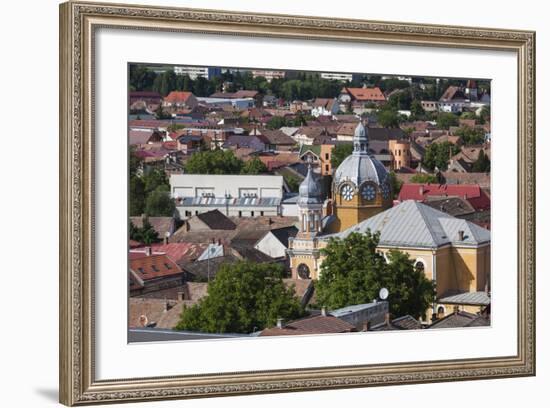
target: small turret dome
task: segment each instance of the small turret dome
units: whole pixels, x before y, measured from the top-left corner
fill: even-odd
[[[373,181],[379,185],[386,181],[388,177],[388,173],[383,164],[368,153],[368,129],[360,122],[357,126],[354,132],[353,142],[354,148],[353,153],[344,160],[337,168],[334,175],[334,183],[338,184],[344,181],[351,181],[357,186],[368,180]]]
[[[317,204],[321,203],[321,188],[312,171],[311,165],[309,165],[307,174],[305,178],[302,182],[299,187],[299,193],[298,204]]]

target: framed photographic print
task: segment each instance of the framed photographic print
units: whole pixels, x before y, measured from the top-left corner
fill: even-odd
[[[153,400],[535,375],[535,158],[534,32],[158,7],[69,2],[60,6],[60,401],[66,405]]]

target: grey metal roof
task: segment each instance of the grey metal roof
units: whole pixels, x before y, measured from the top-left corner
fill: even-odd
[[[279,206],[281,202],[281,198],[275,197],[266,197],[262,198],[254,197],[247,197],[231,198],[227,199],[223,197],[183,197],[177,204],[177,206],[201,206],[206,207],[210,206],[215,207],[224,206],[228,205],[230,207],[241,207],[245,206],[252,207],[274,207]]]
[[[354,148],[353,153],[349,156],[340,164],[336,170],[334,178],[335,184],[339,184],[346,181],[351,181],[357,186],[368,180],[373,181],[379,185],[387,180],[388,176],[388,172],[382,163],[373,156],[368,153],[368,147],[369,131],[360,121],[354,132],[353,140]]]
[[[348,314],[364,310],[383,305],[383,304],[388,302],[371,302],[371,303],[352,305],[330,311],[329,314],[335,317],[339,317],[344,316]]]
[[[388,173],[384,166],[380,161],[373,157],[368,155],[360,155],[352,154],[345,159],[338,167],[335,173],[334,179],[336,184],[346,181],[351,181],[357,186],[368,180],[374,181],[375,183],[380,184],[387,180]]]
[[[372,232],[380,231],[380,240],[379,245],[384,246],[411,247],[420,247],[435,248],[449,244],[457,246],[477,246],[484,243],[490,242],[491,236],[490,231],[465,220],[456,218],[413,200],[406,200],[395,206],[339,233],[324,236],[323,240],[332,237],[344,238],[353,232],[365,233],[368,229]],[[463,239],[459,240],[459,231],[464,231]]]
[[[468,292],[445,296],[445,295],[438,299],[438,303],[447,304],[469,305],[473,305],[486,306],[490,304],[491,300],[489,296],[486,292],[481,291],[477,292]]]
[[[319,183],[314,175],[310,165],[309,164],[307,174],[305,178],[302,182],[299,187],[299,194],[298,205],[303,204],[321,204],[321,187]]]

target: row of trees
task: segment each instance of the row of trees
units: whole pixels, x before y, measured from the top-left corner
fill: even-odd
[[[214,149],[195,152],[185,164],[185,171],[189,174],[245,174],[254,175],[267,172],[267,167],[259,158],[255,157],[246,162],[236,157],[232,150],[228,150]]]
[[[175,209],[175,203],[170,194],[169,182],[165,172],[161,169],[154,168],[150,169],[145,167],[140,159],[135,154],[134,149],[131,149],[129,155],[129,212],[130,216],[139,216],[144,214],[150,216],[173,216]]]
[[[224,83],[228,92],[233,92],[240,89],[256,90],[266,95],[270,94],[288,101],[297,100],[306,100],[318,97],[329,98],[337,97],[341,90],[342,86],[359,87],[365,85],[371,87],[379,87],[383,92],[402,91],[391,97],[389,101],[396,109],[411,109],[412,102],[416,100],[438,100],[449,85],[465,85],[466,80],[454,79],[414,78],[412,82],[393,77],[389,78],[378,75],[354,75],[352,81],[343,82],[321,78],[319,73],[313,72],[287,72],[286,78],[276,78],[269,82],[263,77],[259,76],[254,78],[251,71],[227,71],[218,76],[208,79],[200,77],[193,80],[187,75],[177,75],[171,68],[159,73],[142,64],[132,64],[130,68],[130,89],[141,91],[156,91],[165,96],[172,91],[191,91],[197,96],[207,96],[217,91],[221,91]],[[489,90],[490,85],[488,81],[478,81],[478,87],[482,90]]]
[[[323,253],[326,257],[323,262],[321,276],[315,287],[318,305],[333,309],[350,305],[368,303],[377,298],[380,289],[385,286],[389,291],[390,313],[395,316],[411,315],[416,318],[423,317],[435,298],[435,287],[433,282],[426,278],[422,270],[415,267],[406,254],[398,251],[390,251],[387,260],[377,250],[379,235],[368,232],[364,234],[353,233],[344,239],[331,239]],[[176,329],[214,333],[251,333],[274,325],[279,317],[289,321],[304,316],[305,311],[296,297],[294,288],[287,288],[283,282],[284,268],[279,264],[260,264],[247,261],[223,264],[208,288],[207,295],[194,306],[184,308]]]

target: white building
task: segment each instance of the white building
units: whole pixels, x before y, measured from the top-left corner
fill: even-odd
[[[285,71],[275,70],[252,70],[252,74],[253,78],[262,77],[263,77],[269,82],[270,82],[274,79],[284,79],[286,74]]]
[[[226,98],[206,97],[197,97],[198,102],[205,105],[212,105],[221,106],[225,105],[228,106],[232,106],[238,109],[245,109],[254,107],[256,101],[252,98],[236,98],[230,99]]]
[[[248,217],[263,216],[276,216],[281,215],[281,203],[283,195],[283,177],[275,175],[224,175],[172,174],[170,178],[171,195],[176,201],[176,207],[182,220],[200,213],[216,209],[228,216]]]
[[[197,79],[198,77],[202,77],[206,79],[210,79],[215,76],[219,76],[221,73],[221,68],[209,67],[187,66],[174,66],[174,73],[178,75],[187,75],[193,80]]]
[[[321,73],[320,77],[324,79],[332,80],[336,80],[346,82],[344,81],[349,81],[351,82],[353,78],[353,74],[345,73]]]

